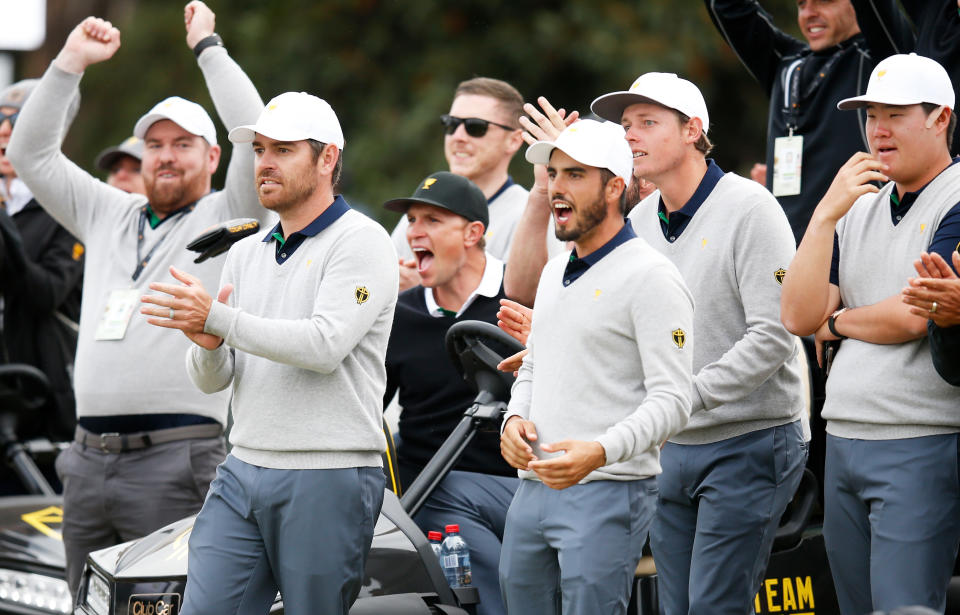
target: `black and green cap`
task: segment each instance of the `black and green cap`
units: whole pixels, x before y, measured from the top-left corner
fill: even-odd
[[[411,197],[394,199],[385,202],[384,207],[389,210],[405,213],[412,204],[420,203],[435,206],[450,211],[463,217],[470,221],[481,221],[486,229],[489,225],[489,214],[487,200],[482,191],[471,181],[465,177],[448,172],[436,172],[423,180]]]

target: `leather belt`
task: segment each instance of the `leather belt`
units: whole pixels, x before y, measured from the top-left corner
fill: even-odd
[[[106,453],[119,453],[142,449],[155,445],[180,440],[216,437],[222,435],[222,426],[218,423],[204,423],[200,424],[150,431],[125,434],[115,433],[108,433],[96,434],[77,425],[74,441],[84,446],[98,449]]]

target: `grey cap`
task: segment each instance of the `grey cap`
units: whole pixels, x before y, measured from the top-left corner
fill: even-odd
[[[0,107],[7,107],[21,109],[40,80],[38,79],[25,79],[12,84],[8,86],[0,92]],[[80,95],[78,90],[71,101],[67,111],[64,134],[75,118],[79,109],[80,101]]]
[[[139,161],[142,159],[144,144],[142,140],[132,135],[116,146],[109,147],[100,152],[97,157],[95,163],[96,167],[102,170],[109,171],[114,164],[121,158],[125,156],[129,156]]]

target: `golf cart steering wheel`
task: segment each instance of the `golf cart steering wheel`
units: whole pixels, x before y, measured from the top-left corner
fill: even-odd
[[[445,343],[448,354],[462,377],[479,391],[486,391],[492,396],[492,400],[505,402],[509,400],[511,387],[514,380],[513,374],[499,371],[496,366],[504,359],[524,349],[522,344],[496,326],[487,322],[469,320],[456,323],[448,331],[445,338]]]

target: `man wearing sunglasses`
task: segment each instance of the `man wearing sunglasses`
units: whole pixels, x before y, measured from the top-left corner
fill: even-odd
[[[0,93],[0,246],[0,327],[0,362],[26,363],[40,369],[50,381],[56,402],[46,420],[53,433],[62,438],[71,438],[74,423],[75,405],[71,377],[76,346],[76,331],[66,323],[79,321],[84,248],[77,239],[44,211],[29,188],[18,176],[6,155],[6,150],[21,109],[38,81],[31,79],[12,84]],[[69,126],[79,106],[79,96],[72,98],[65,126]]]
[[[478,186],[487,198],[490,224],[485,234],[486,250],[503,261],[507,258],[515,228],[527,202],[528,191],[514,182],[508,173],[509,163],[523,143],[518,121],[523,112],[523,98],[513,86],[503,81],[484,77],[477,77],[458,84],[449,112],[440,117],[444,133],[444,151],[450,172],[466,177]],[[407,221],[404,216],[390,235],[401,259],[401,291],[419,284],[419,264],[410,249],[406,237]]]

